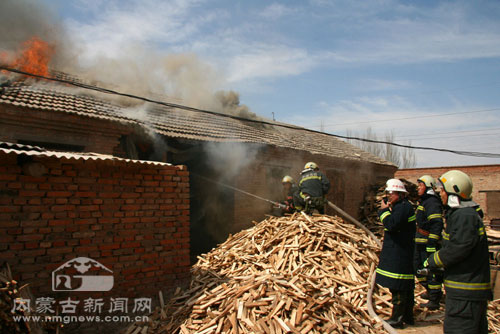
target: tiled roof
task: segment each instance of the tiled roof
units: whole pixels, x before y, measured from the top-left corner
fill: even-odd
[[[37,109],[63,112],[85,116],[106,119],[126,123],[146,126],[163,135],[205,141],[220,141],[258,143],[307,151],[316,154],[322,154],[340,158],[367,161],[379,164],[391,165],[393,164],[331,136],[307,132],[299,129],[288,129],[277,126],[266,126],[215,115],[205,114],[197,112],[155,105],[149,105],[142,111],[138,108],[127,108],[106,99],[106,95],[89,95],[83,90],[60,84],[41,84],[31,85],[20,82],[0,88],[0,104],[6,104]]]
[[[114,156],[95,153],[82,153],[66,152],[52,151],[36,146],[5,142],[0,142],[0,152],[9,154],[50,157],[63,158],[69,160],[94,160],[119,161],[129,163],[167,166],[171,166],[171,164],[154,161],[136,160],[120,158]]]

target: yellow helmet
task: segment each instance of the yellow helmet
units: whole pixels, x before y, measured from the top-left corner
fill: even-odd
[[[433,190],[436,186],[436,182],[434,178],[432,176],[428,175],[423,175],[416,181],[424,183],[427,188],[432,188]]]
[[[473,188],[473,184],[471,178],[465,173],[461,171],[457,170],[452,170],[443,174],[439,179],[440,182],[446,193],[456,195],[465,200],[471,199],[472,192]]]
[[[307,162],[305,165],[304,169],[317,169],[318,167],[318,165],[316,163],[312,162]]]
[[[292,177],[288,175],[287,175],[283,177],[282,182],[283,183],[293,183],[294,181]]]

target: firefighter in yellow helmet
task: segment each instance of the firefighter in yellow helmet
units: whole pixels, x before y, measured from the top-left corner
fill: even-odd
[[[287,175],[282,178],[283,194],[285,198],[284,201],[280,202],[281,214],[290,214],[296,211],[294,204],[294,197],[298,192],[298,188],[294,182],[293,177]]]
[[[438,180],[438,189],[442,201],[446,209],[446,226],[443,235],[443,243],[442,248],[430,256],[424,266],[428,266],[432,271],[444,267],[444,284],[446,292],[446,298],[444,326],[444,333],[475,333],[484,334],[488,333],[487,312],[487,301],[492,299],[492,294],[490,280],[489,256],[486,232],[481,218],[475,208],[477,204],[472,201],[473,182],[468,175],[458,170],[452,170],[443,174]]]
[[[414,268],[416,271],[423,268],[423,264],[428,257],[439,249],[441,236],[443,227],[443,219],[442,214],[443,210],[440,198],[435,192],[436,182],[432,176],[428,175],[424,175],[417,180],[418,188],[418,194],[420,197],[419,204],[416,211],[417,227],[415,239]],[[421,275],[417,273],[417,281],[426,288],[427,291],[423,298],[430,300],[425,304],[420,305],[431,310],[435,310],[439,308],[442,295],[442,275],[439,273],[432,273],[428,275]]]
[[[317,164],[313,162],[309,162],[305,164],[304,170],[301,172],[300,179],[298,186],[299,191],[294,201],[297,209],[305,211],[308,214],[312,214],[316,210],[321,214],[325,213],[326,196],[330,188],[330,182],[326,176],[326,175],[321,172]]]

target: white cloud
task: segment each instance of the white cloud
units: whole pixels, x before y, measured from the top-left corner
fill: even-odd
[[[276,46],[261,44],[263,45],[252,45],[246,48],[244,53],[236,54],[231,58],[228,68],[228,82],[234,82],[259,78],[264,78],[290,76],[297,75],[307,71],[317,65],[321,57],[309,54],[306,49],[292,48],[285,46]]]
[[[355,38],[341,39],[337,50],[343,59],[350,63],[373,64],[371,63],[400,64],[428,62],[443,62],[470,59],[494,57],[500,57],[500,25],[497,20],[489,20],[485,16],[479,20],[469,14],[469,8],[461,3],[440,4],[435,7],[425,7],[403,6],[395,1],[381,1],[350,4],[343,4],[343,9],[340,13],[352,19],[350,23]]]
[[[190,10],[199,3],[199,1],[189,0],[180,0],[172,2],[167,2],[151,0],[126,2],[111,1],[104,4],[98,1],[93,4],[99,8],[93,8],[96,13],[91,21],[84,21],[68,20],[67,24],[71,34],[81,47],[83,60],[91,60],[98,56],[116,57],[121,55],[125,47],[136,45],[142,45],[183,42],[197,31],[202,24],[215,18],[209,15],[202,17],[190,17]]]
[[[413,82],[405,80],[389,80],[370,78],[365,79],[361,79],[357,85],[359,88],[359,90],[376,92],[387,91],[396,91],[401,90],[414,89],[417,84]]]
[[[288,7],[282,4],[277,3],[273,3],[269,5],[260,13],[260,17],[261,16],[267,19],[272,19],[274,20],[293,13],[297,11],[296,10],[290,7]]]
[[[401,64],[431,62],[444,62],[500,56],[500,23],[486,19],[478,20],[470,17],[467,6],[460,3],[442,4],[425,8],[401,4],[394,0],[382,0],[374,2],[332,1],[313,1],[312,5],[299,10],[280,3],[271,3],[256,15],[250,11],[238,24],[230,23],[235,17],[230,8],[220,9],[202,1],[192,0],[162,1],[158,0],[126,1],[79,0],[76,6],[86,6],[95,13],[89,22],[70,20],[68,24],[73,36],[81,45],[83,59],[89,60],[99,55],[116,57],[123,51],[124,45],[166,46],[172,52],[195,52],[217,64],[226,71],[229,81],[234,83],[251,79],[295,76],[320,67],[339,67],[380,64]],[[280,27],[275,21],[284,16],[289,16],[293,20],[307,21],[311,22],[301,38],[291,34],[285,21]],[[318,29],[327,31],[333,42],[314,48],[308,46],[308,37],[323,32]],[[376,90],[384,90],[410,88],[405,82],[374,82],[369,85]],[[202,9],[198,15],[195,9]]]

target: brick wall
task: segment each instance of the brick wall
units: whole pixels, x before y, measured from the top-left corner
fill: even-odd
[[[124,153],[120,150],[120,136],[132,133],[131,127],[121,123],[101,118],[82,117],[78,115],[62,112],[47,111],[0,104],[0,122],[2,125],[2,130],[0,133],[0,141],[17,143],[19,141],[55,143],[79,146],[83,146],[85,152],[96,152],[104,154],[113,154],[124,157]]]
[[[408,179],[409,181],[414,182],[422,175],[428,174],[436,178],[448,171],[454,169],[460,170],[468,174],[472,179],[474,187],[473,190],[473,198],[477,203],[481,205],[487,216],[486,218],[489,219],[488,212],[488,207],[486,199],[487,193],[483,191],[500,190],[500,165],[482,165],[478,166],[469,166],[447,167],[426,168],[404,169],[399,170],[395,173],[395,177]],[[500,202],[495,204],[500,205]]]
[[[323,155],[311,154],[307,152],[268,146],[260,151],[253,163],[249,166],[237,177],[235,186],[251,193],[278,201],[282,199],[282,191],[281,180],[284,175],[291,175],[298,182],[299,175],[307,161],[313,161],[317,163],[322,171],[326,174],[332,184],[328,199],[355,217],[359,217],[359,208],[369,187],[378,182],[384,182],[393,176],[396,169],[394,166],[373,164],[366,162],[335,158]],[[235,207],[233,232],[251,225],[252,220],[260,221],[266,213],[270,213],[270,204],[260,200],[251,198],[243,194],[235,193]],[[336,214],[332,209],[328,208],[327,214]]]
[[[187,277],[189,272],[189,174],[184,166],[156,165],[112,160],[98,161],[6,154],[0,151],[0,258],[11,265],[15,279],[29,284],[35,296],[51,294],[51,271],[66,261],[78,257],[89,257],[102,263],[113,271],[115,283],[112,292],[114,296],[154,296],[161,289],[167,289]]]

